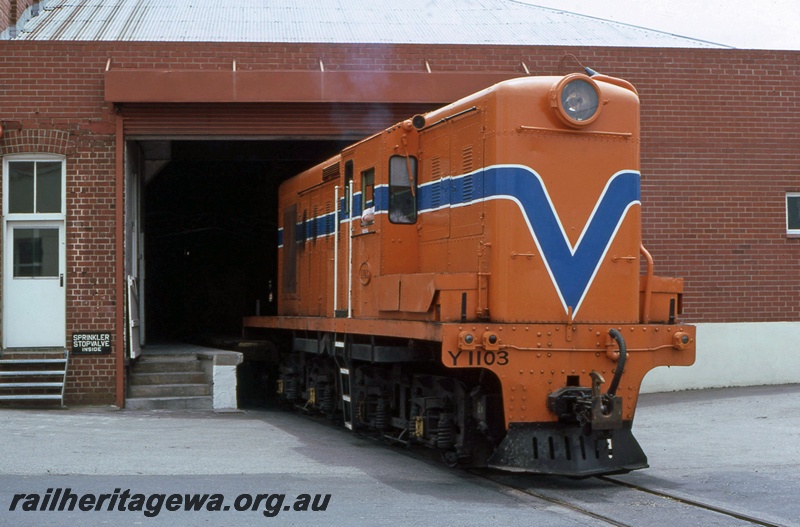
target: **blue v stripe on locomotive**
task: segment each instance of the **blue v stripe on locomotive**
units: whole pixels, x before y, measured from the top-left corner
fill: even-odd
[[[519,165],[499,165],[461,176],[444,178],[420,186],[417,193],[418,209],[422,213],[443,208],[465,206],[491,199],[508,199],[518,204],[566,312],[570,306],[577,312],[601,263],[630,207],[640,203],[640,174],[635,171],[621,171],[610,178],[575,245],[570,243],[542,179],[530,168]],[[330,213],[305,223],[298,223],[295,230],[300,241],[314,234],[318,237],[334,234],[334,222],[328,220]],[[374,190],[376,214],[386,213],[388,206],[388,186],[378,184]],[[353,199],[354,218],[361,215],[361,193],[356,193]],[[344,198],[339,198],[339,222],[347,222],[350,216],[345,213]],[[279,246],[283,245],[283,230],[279,229],[278,238]],[[316,233],[308,226],[316,220]]]
[[[640,173],[632,171],[626,171],[615,174],[608,182],[574,247],[570,244],[554,206],[540,177],[526,167],[502,166],[488,169],[484,182],[486,199],[511,199],[518,202],[525,216],[532,234],[550,275],[559,293],[566,311],[570,307],[577,312],[601,263],[630,207],[640,203]]]
[[[541,177],[529,168],[518,165],[500,165],[481,170],[462,176],[445,178],[420,187],[419,206],[421,213],[447,207],[456,207],[493,199],[507,199],[517,203],[524,215],[530,231],[563,304],[565,311],[571,306],[576,313],[627,211],[632,205],[640,203],[640,174],[634,171],[625,171],[615,174],[608,182],[574,248],[570,243]]]
[[[310,219],[306,222],[298,222],[295,226],[295,242],[301,242],[313,238],[319,238],[333,235],[335,231],[334,216],[336,215],[332,212]],[[379,185],[374,188],[375,214],[384,213],[388,210],[388,185]],[[362,215],[361,192],[354,194],[353,199],[354,219]],[[339,197],[339,219],[340,223],[348,222],[350,216],[346,211],[344,198]],[[282,248],[284,241],[284,228],[278,227],[277,243],[278,248]]]
[[[463,206],[480,201],[485,197],[483,181],[486,171],[479,171],[456,177],[445,177],[431,183],[424,184],[419,187],[418,200],[418,209],[420,213],[451,207]]]

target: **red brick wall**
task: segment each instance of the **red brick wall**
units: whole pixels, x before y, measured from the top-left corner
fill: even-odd
[[[758,52],[676,52],[648,53],[653,63],[627,75],[638,86],[642,100],[642,136],[643,210],[645,242],[655,256],[657,271],[686,278],[686,320],[717,322],[760,321],[797,321],[800,317],[800,239],[786,237],[785,192],[800,190],[800,136],[796,124],[800,115],[800,90],[794,66],[800,53]]]
[[[67,183],[67,335],[77,332],[115,332],[115,273],[114,269],[115,227],[115,158],[113,116],[102,100],[102,73],[106,60],[106,51],[84,49],[77,53],[74,45],[64,44],[46,46],[6,42],[8,54],[0,64],[0,120],[21,121],[22,131],[8,131],[0,141],[0,154],[27,152],[48,152],[66,155]],[[115,400],[115,356],[71,356],[67,381],[67,403],[113,404]]]
[[[685,276],[685,321],[800,321],[800,240],[786,237],[784,193],[800,190],[800,85],[797,68],[800,53],[768,51],[471,46],[318,45],[6,42],[0,68],[0,120],[20,120],[26,130],[55,130],[67,134],[68,264],[68,334],[78,331],[115,332],[114,234],[114,109],[103,101],[103,74],[109,57],[113,68],[228,69],[236,59],[238,69],[317,70],[322,59],[326,71],[367,70],[424,70],[426,60],[433,71],[494,71],[523,72],[523,61],[532,74],[558,74],[565,53],[574,53],[585,64],[604,73],[624,77],[637,85],[642,101],[642,149],[644,240],[656,261],[656,274]],[[68,391],[71,400],[83,402],[113,402],[114,357],[74,358]],[[10,134],[0,142],[0,154],[9,152]]]

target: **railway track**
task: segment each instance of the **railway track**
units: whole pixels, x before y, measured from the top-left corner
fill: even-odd
[[[799,522],[759,517],[753,513],[717,505],[627,481],[617,476],[597,476],[583,479],[504,472],[491,469],[466,469],[446,467],[434,450],[413,447],[396,449],[402,455],[462,474],[466,480],[490,485],[500,491],[514,494],[525,499],[531,498],[549,508],[554,507],[563,509],[577,525],[611,525],[617,527],[681,527],[685,526],[722,527],[800,527]],[[397,444],[380,437],[367,435],[355,435],[367,442],[384,446]],[[343,429],[315,416],[305,415],[304,417],[323,422],[328,426]]]
[[[591,519],[593,525],[611,525],[617,527],[654,527],[658,525],[694,525],[736,527],[758,526],[765,527],[790,527],[798,524],[780,523],[743,512],[647,487],[609,476],[600,476],[583,480],[570,480],[562,478],[532,477],[502,474],[493,471],[471,470],[470,474],[491,483],[567,510],[573,515]],[[647,510],[658,511],[657,516],[647,516]],[[620,494],[620,489],[629,494],[624,496]],[[634,509],[629,508],[627,504],[635,504]]]

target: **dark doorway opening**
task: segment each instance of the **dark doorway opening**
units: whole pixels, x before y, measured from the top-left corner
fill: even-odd
[[[277,214],[277,191],[282,181],[334,155],[350,142],[313,140],[301,141],[169,141],[169,162],[146,184],[144,206],[146,275],[145,300],[146,339],[148,344],[177,341],[202,342],[210,336],[240,336],[242,316],[255,314],[271,314],[275,307],[268,302],[270,283],[276,284]]]

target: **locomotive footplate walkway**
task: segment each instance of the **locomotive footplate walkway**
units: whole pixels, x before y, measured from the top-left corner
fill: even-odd
[[[3,469],[0,478],[0,524],[22,526],[95,525],[148,523],[178,526],[204,524],[262,525],[266,523],[323,526],[346,525],[359,526],[410,523],[449,525],[572,527],[586,525],[745,527],[755,525],[800,526],[800,385],[739,388],[642,395],[633,428],[651,468],[609,478],[679,498],[668,499],[598,478],[575,479],[450,469],[430,458],[297,414],[276,409],[250,409],[240,414],[219,414],[209,410],[117,410],[112,408],[14,409],[0,411],[0,443],[4,444]],[[15,495],[50,495],[67,488],[74,495],[140,493],[147,495],[219,493],[231,509],[224,511],[169,511],[164,503],[157,520],[139,512],[104,506],[87,512],[55,512],[24,509],[22,497],[12,511]],[[264,501],[258,510],[237,511],[248,495],[286,494],[284,505],[293,504],[299,495],[331,495],[327,510],[300,512],[282,507],[277,518],[264,517]],[[727,515],[692,504],[698,503],[735,514]]]

